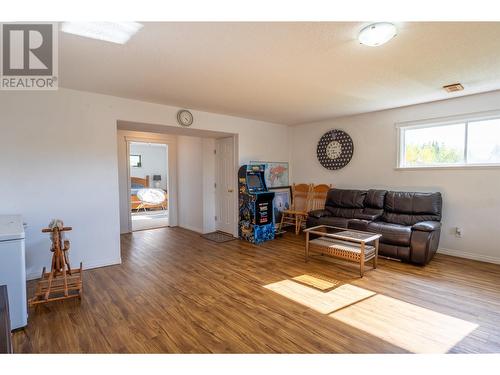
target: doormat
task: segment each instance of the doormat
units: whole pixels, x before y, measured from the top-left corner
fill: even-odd
[[[229,234],[223,232],[217,231],[215,232],[208,233],[206,234],[202,234],[201,237],[205,238],[205,239],[219,243],[221,243],[231,241],[236,239],[236,238]]]

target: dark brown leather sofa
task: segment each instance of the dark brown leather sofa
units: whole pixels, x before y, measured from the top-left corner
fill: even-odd
[[[438,247],[440,235],[441,223],[442,198],[440,192],[432,193],[402,192],[379,190],[357,190],[331,189],[328,193],[324,210],[317,210],[309,212],[306,226],[311,227],[322,224],[383,234],[380,240],[379,254],[385,256],[416,264],[425,265],[432,259]]]

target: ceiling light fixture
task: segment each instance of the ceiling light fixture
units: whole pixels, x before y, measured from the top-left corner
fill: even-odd
[[[94,39],[106,41],[119,44],[124,44],[144,26],[142,24],[135,22],[64,22],[61,27],[61,30],[66,33],[72,34]]]
[[[377,23],[371,24],[363,28],[358,35],[358,39],[361,44],[374,47],[379,46],[387,42],[397,35],[397,30],[394,24],[386,22]]]
[[[465,89],[461,83],[453,83],[455,84],[451,84],[443,86],[443,89],[449,93],[454,92],[461,91]]]

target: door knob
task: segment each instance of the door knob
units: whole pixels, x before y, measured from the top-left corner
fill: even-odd
[[[233,191],[232,187],[231,189],[230,187],[228,190],[229,193],[232,193]]]

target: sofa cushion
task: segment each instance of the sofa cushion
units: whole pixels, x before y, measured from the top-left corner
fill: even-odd
[[[368,191],[362,190],[340,189],[330,189],[327,196],[325,207],[330,207],[353,208],[364,208],[364,201]]]
[[[330,217],[325,217],[321,220],[321,224],[326,225],[330,225],[333,227],[347,228],[347,224],[350,220],[342,217],[328,216]]]
[[[379,222],[372,222],[368,224],[367,229],[368,231],[378,233],[382,235],[380,241],[389,244],[401,246],[409,246],[411,237],[411,227],[407,226],[389,223],[383,222],[377,221]]]
[[[367,192],[363,190],[330,189],[325,204],[325,209],[331,212],[332,216],[349,219],[357,216],[355,215],[362,213],[364,206],[364,202]]]
[[[351,229],[362,231],[368,231],[368,226],[371,221],[370,220],[356,219],[350,219],[348,223],[348,228]]]
[[[382,216],[383,212],[384,202],[387,191],[385,190],[377,190],[371,189],[367,191],[364,202],[364,207],[361,212],[355,212],[355,218],[358,219],[372,221],[376,220]]]
[[[356,215],[356,219],[371,221],[375,221],[377,219],[382,215],[378,213],[368,213],[364,211],[361,213]]]
[[[306,222],[306,227],[308,228],[320,225],[327,225],[339,227],[343,228],[347,228],[348,223],[349,219],[337,217],[325,217],[317,218],[312,216],[308,216]]]
[[[402,246],[380,243],[379,248],[379,255],[401,260],[405,262],[411,261],[410,256],[410,247],[406,246]]]
[[[377,190],[371,189],[367,191],[367,194],[364,201],[364,206],[367,207],[375,209],[383,209],[384,207],[385,197],[388,191],[384,190]]]
[[[390,190],[385,197],[384,212],[381,219],[386,222],[391,223],[410,226],[422,221],[441,221],[442,198],[440,193],[395,192]]]
[[[319,218],[327,216],[331,216],[331,213],[328,211],[323,209],[319,209],[317,210],[310,211],[309,210],[308,215],[312,217]]]

